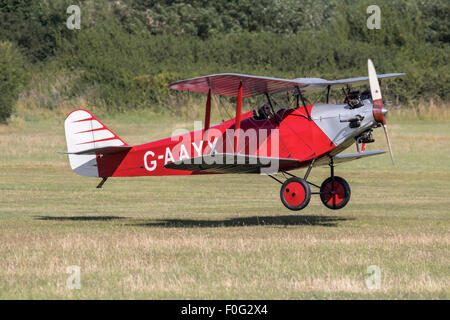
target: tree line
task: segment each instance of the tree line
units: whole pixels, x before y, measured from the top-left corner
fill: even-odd
[[[387,99],[404,106],[412,106],[422,99],[449,100],[449,65],[450,2],[443,0],[379,0],[377,4],[382,12],[380,29],[367,29],[367,7],[374,1],[326,0],[231,0],[167,0],[77,1],[81,11],[81,30],[69,30],[66,25],[67,7],[73,3],[67,0],[0,0],[0,121],[5,121],[11,114],[19,92],[30,90],[36,82],[31,81],[33,75],[45,80],[49,73],[60,73],[70,77],[70,85],[62,94],[68,98],[87,95],[88,102],[105,104],[111,111],[122,111],[132,108],[146,108],[161,109],[172,102],[176,92],[169,92],[166,84],[177,80],[211,73],[234,72],[287,78],[306,77],[317,77],[331,79],[360,76],[367,74],[367,58],[373,59],[379,73],[406,72],[407,76],[389,83],[383,89]]]

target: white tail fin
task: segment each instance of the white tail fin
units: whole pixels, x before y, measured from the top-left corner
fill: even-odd
[[[72,169],[77,173],[84,176],[98,177],[99,173],[96,154],[73,154],[94,149],[98,149],[107,147],[124,146],[128,145],[89,112],[85,110],[80,109],[72,112],[68,115],[65,121],[65,132],[70,164]]]

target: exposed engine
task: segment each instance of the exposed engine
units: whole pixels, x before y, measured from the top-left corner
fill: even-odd
[[[375,141],[372,135],[372,129],[370,129],[360,134],[356,139],[357,143],[372,143]]]
[[[347,102],[351,110],[352,109],[358,108],[363,105],[362,101],[364,100],[371,99],[371,94],[370,90],[366,90],[361,93],[360,91],[353,91],[348,93],[347,96]]]

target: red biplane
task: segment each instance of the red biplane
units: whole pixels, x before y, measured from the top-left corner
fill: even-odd
[[[386,125],[386,110],[383,105],[379,79],[404,75],[400,73],[377,75],[370,59],[368,65],[368,77],[345,79],[330,81],[318,78],[283,79],[239,74],[216,74],[180,81],[169,85],[170,89],[207,93],[204,127],[198,130],[145,144],[133,146],[127,144],[88,111],[79,109],[70,113],[65,120],[65,131],[71,168],[80,175],[103,178],[98,188],[110,177],[153,176],[241,173],[254,173],[265,174],[282,184],[280,194],[282,203],[290,210],[299,210],[307,207],[312,194],[319,194],[324,205],[331,209],[342,209],[350,200],[350,188],[345,179],[334,175],[334,166],[339,163],[384,153],[388,151],[364,151],[366,143],[373,143],[372,129],[383,126],[392,162],[393,158]],[[211,99],[212,94],[236,98],[235,118],[210,127]],[[331,174],[320,186],[310,182],[308,178],[312,167],[327,164],[330,168]],[[242,113],[243,98],[265,95],[267,102],[252,111]],[[326,104],[308,105],[305,101],[304,93],[326,89]],[[328,104],[331,87],[343,87],[346,98],[343,104]],[[272,96],[280,93],[290,95],[292,105],[279,109]],[[363,92],[350,90],[351,86],[363,85],[369,82],[370,89]],[[288,172],[300,168],[308,168],[302,179]],[[356,142],[356,153],[340,153]],[[283,173],[289,177],[283,182],[272,174]],[[317,188],[319,192],[311,192],[310,186]]]

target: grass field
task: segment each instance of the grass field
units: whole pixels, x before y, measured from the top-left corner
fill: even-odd
[[[235,175],[192,177],[130,178],[110,179],[101,190],[94,188],[99,180],[78,176],[71,171],[66,157],[55,152],[66,150],[63,126],[63,119],[28,116],[24,121],[14,121],[10,126],[0,126],[0,299],[79,299],[135,298],[282,299],[413,298],[448,299],[450,290],[450,120],[391,122],[390,131],[397,164],[392,166],[387,155],[352,162],[336,167],[336,174],[347,179],[352,187],[352,199],[347,207],[339,211],[327,210],[315,196],[307,208],[299,212],[288,211],[279,200],[279,185],[267,177],[256,175]],[[137,113],[124,116],[100,118],[128,143],[135,144],[170,135],[173,129],[192,125],[167,120],[161,116],[148,117]],[[366,285],[366,270],[372,264],[381,269],[381,286],[379,290],[369,290]],[[68,290],[66,267],[78,265],[81,271],[81,290]],[[319,183],[328,176],[328,168],[313,169],[311,181]],[[369,149],[386,149],[382,129],[377,129],[375,136],[378,140]]]

